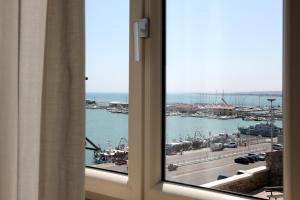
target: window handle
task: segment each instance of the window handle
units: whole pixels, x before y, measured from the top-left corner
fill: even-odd
[[[148,18],[144,18],[142,19],[137,20],[139,21],[134,22],[134,27],[133,25],[134,33],[134,54],[135,60],[136,62],[140,62],[142,57],[142,38],[146,38],[149,37],[149,20]]]

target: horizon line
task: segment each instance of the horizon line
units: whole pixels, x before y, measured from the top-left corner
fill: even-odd
[[[267,90],[265,91],[244,91],[226,92],[217,92],[219,91],[212,92],[208,91],[198,92],[192,91],[188,92],[184,91],[174,92],[175,91],[167,92],[167,94],[215,94],[213,95],[217,94],[220,95],[225,94],[223,95],[228,94],[226,95],[231,94],[274,94],[274,93],[278,95],[278,94],[283,93],[282,90]],[[127,94],[130,92],[118,91],[109,91],[111,92],[105,91],[86,91],[86,94],[91,93],[114,94]]]

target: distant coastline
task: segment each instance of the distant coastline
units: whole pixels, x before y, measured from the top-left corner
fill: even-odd
[[[260,92],[245,92],[229,93],[224,93],[224,95],[245,95],[249,96],[247,95],[252,96],[250,95],[257,96],[277,96],[282,97],[283,94],[282,91],[262,91]]]
[[[248,96],[282,96],[284,92],[280,91],[253,91],[251,92],[213,92],[168,92],[167,95],[171,95],[175,94],[180,95],[178,94],[189,95],[187,94],[194,95],[229,95]],[[86,94],[119,94],[128,95],[128,92],[86,92]]]
[[[280,98],[283,94],[282,91],[255,91],[251,92],[223,92],[203,92],[181,92],[175,93],[177,92],[171,92],[167,93],[167,95],[172,94],[176,94],[189,95],[187,94],[196,95],[224,95],[230,96],[228,95],[243,96],[280,96]]]
[[[212,104],[219,104],[223,102],[223,97],[230,105],[243,106],[268,106],[269,102],[266,100],[271,97],[276,98],[274,105],[278,106],[282,106],[282,98],[283,96],[281,91],[256,91],[252,92],[243,92],[221,93],[172,93],[170,92],[166,94],[166,104],[179,103],[184,103],[193,104],[197,103]],[[129,93],[122,93],[110,92],[112,93],[104,92],[86,92],[86,99],[99,102],[112,102],[114,101],[128,103],[129,101]]]

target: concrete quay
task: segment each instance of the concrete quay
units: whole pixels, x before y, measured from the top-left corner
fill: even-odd
[[[229,148],[225,148],[223,151],[211,152],[209,148],[200,149],[200,150],[182,152],[184,153],[171,156],[166,156],[166,180],[194,185],[200,185],[208,183],[217,180],[218,175],[231,176],[236,174],[238,170],[247,170],[261,166],[266,166],[266,161],[260,161],[246,165],[234,163],[234,158],[241,156],[246,155],[251,152],[257,152],[255,153],[270,151],[271,147],[270,143],[260,143],[247,147]],[[93,167],[125,173],[127,173],[127,165],[116,165],[113,163],[106,163],[102,164],[93,165]],[[176,171],[168,171],[167,166],[172,163],[179,166]]]

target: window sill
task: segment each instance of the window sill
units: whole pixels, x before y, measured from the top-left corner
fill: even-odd
[[[173,183],[169,183],[165,182],[163,183],[157,184],[156,186],[147,193],[147,198],[145,199],[154,199],[175,200],[214,200],[218,199],[227,200],[249,200],[253,198],[242,197],[228,194],[226,194],[216,191],[211,191],[204,189],[191,187],[189,186],[185,186]]]
[[[104,171],[93,169],[86,168],[85,171],[85,190],[88,192],[92,192],[98,194],[109,196],[114,198],[127,199],[131,196],[130,195],[131,191],[128,185],[128,176],[126,175],[118,174],[111,172]]]

